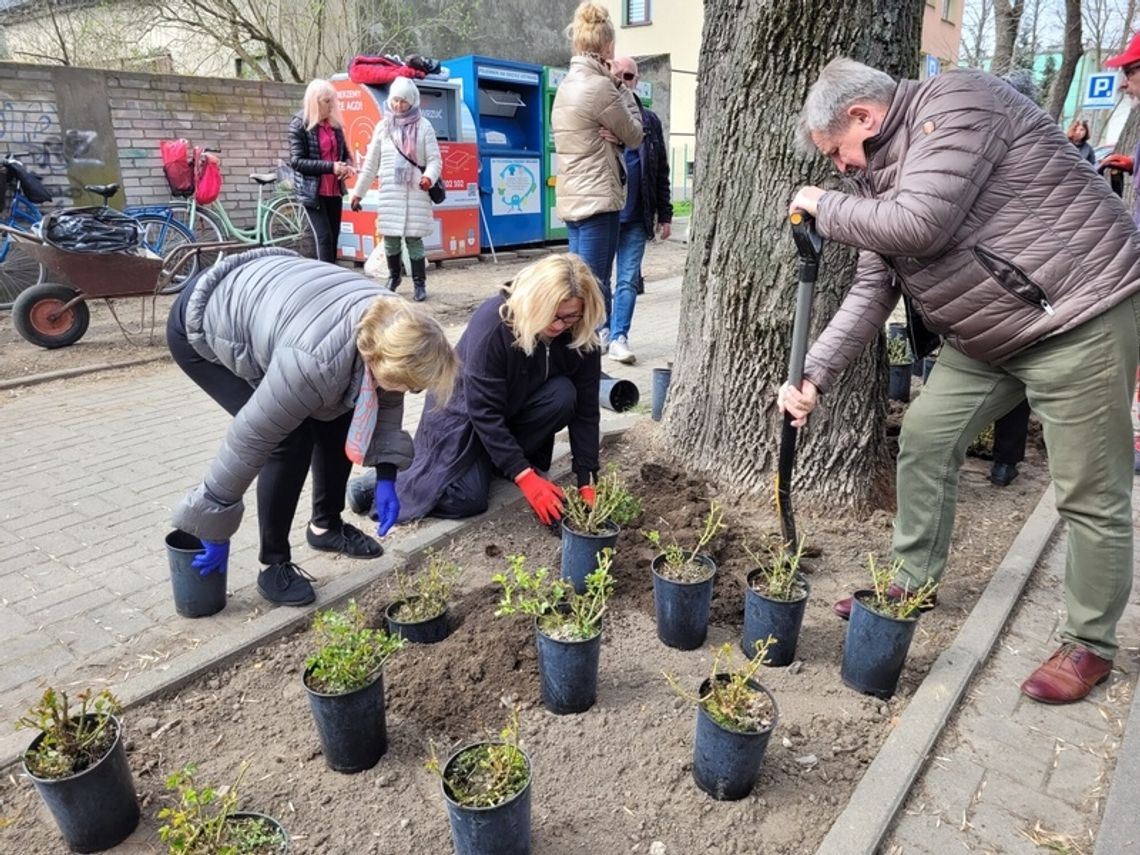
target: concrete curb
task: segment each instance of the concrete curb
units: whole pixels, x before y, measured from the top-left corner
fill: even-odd
[[[1052,488],[1047,490],[1015,539],[951,645],[937,659],[902,714],[899,723],[881,747],[841,813],[818,848],[816,855],[843,855],[877,852],[925,763],[928,754],[954,712],[973,677],[991,653],[1028,580],[1059,525]]]
[[[1124,738],[1120,747],[1095,846],[1094,855],[1113,855],[1140,850],[1140,827],[1136,820],[1137,805],[1140,801],[1140,685],[1133,696],[1130,714],[1124,725]]]
[[[173,361],[168,351],[160,354],[139,358],[118,363],[100,363],[92,365],[80,366],[0,381],[0,391],[36,385],[53,381],[113,370],[127,368],[162,361]]]

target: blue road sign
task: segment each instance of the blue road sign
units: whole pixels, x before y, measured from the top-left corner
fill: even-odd
[[[928,78],[939,74],[941,69],[941,64],[939,59],[935,56],[928,54],[926,56],[926,75]]]
[[[1118,76],[1115,72],[1091,74],[1088,79],[1082,104],[1082,109],[1110,109],[1115,106]]]

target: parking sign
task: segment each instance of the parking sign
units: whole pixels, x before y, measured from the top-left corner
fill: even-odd
[[[939,58],[933,55],[927,54],[926,57],[926,75],[928,78],[938,75],[941,69],[941,64]]]
[[[1089,76],[1084,94],[1082,109],[1112,109],[1115,105],[1118,75],[1114,72],[1096,73]]]

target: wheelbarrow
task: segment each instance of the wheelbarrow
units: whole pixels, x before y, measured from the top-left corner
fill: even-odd
[[[87,330],[90,318],[87,300],[104,299],[124,336],[130,342],[143,333],[147,324],[147,304],[150,297],[149,341],[153,343],[156,320],[156,302],[158,296],[178,293],[187,280],[183,274],[202,252],[214,254],[240,246],[233,242],[187,243],[179,245],[164,257],[123,252],[74,252],[54,246],[38,235],[0,224],[0,232],[10,237],[16,250],[28,254],[42,265],[46,272],[44,281],[23,291],[13,304],[12,316],[14,328],[26,340],[45,349],[65,347],[77,342]],[[142,297],[142,313],[137,325],[130,329],[118,316],[113,299]]]

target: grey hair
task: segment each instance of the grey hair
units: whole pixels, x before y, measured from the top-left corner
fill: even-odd
[[[1018,92],[1036,102],[1038,95],[1038,87],[1033,72],[1028,69],[1017,68],[1004,75],[1000,78]]]
[[[889,74],[845,57],[838,57],[827,64],[809,90],[797,123],[797,141],[803,151],[815,153],[817,149],[812,140],[813,132],[830,136],[843,131],[850,121],[847,115],[848,108],[857,103],[874,103],[888,108],[895,95],[897,83]]]

